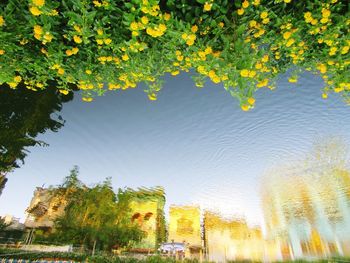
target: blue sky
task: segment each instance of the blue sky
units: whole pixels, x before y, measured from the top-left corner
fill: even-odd
[[[114,188],[164,185],[167,196],[167,206],[171,204],[198,204],[202,207],[219,210],[225,215],[235,215],[246,216],[249,223],[258,224],[262,222],[259,191],[260,179],[270,168],[299,158],[309,151],[314,141],[325,136],[341,136],[348,144],[350,140],[350,108],[336,95],[331,95],[327,101],[321,98],[322,79],[307,73],[301,76],[297,84],[289,84],[285,75],[278,82],[276,90],[260,89],[256,95],[256,108],[249,112],[242,112],[236,100],[219,85],[208,82],[203,89],[196,88],[187,73],[174,77],[166,77],[164,87],[157,101],[152,102],[148,100],[142,86],[135,89],[121,92],[110,92],[90,103],[81,102],[79,95],[71,102],[64,105],[62,115],[66,122],[65,126],[56,133],[47,133],[39,137],[51,146],[31,148],[23,166],[9,175],[9,180],[0,199],[0,215],[11,214],[24,219],[24,212],[30,201],[36,186],[59,184],[74,165],[80,166],[80,179],[89,184],[101,181],[107,177],[112,177]]]

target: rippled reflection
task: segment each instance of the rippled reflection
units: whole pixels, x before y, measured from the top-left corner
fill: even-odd
[[[335,255],[349,255],[350,249],[350,173],[346,165],[344,147],[334,139],[325,144],[317,145],[312,154],[305,161],[298,164],[284,166],[271,172],[264,183],[262,198],[268,237],[277,241],[283,249],[281,255],[284,259],[304,257],[323,257]]]

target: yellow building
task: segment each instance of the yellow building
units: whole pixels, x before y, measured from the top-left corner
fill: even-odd
[[[172,205],[169,209],[169,222],[168,237],[168,241],[184,243],[186,247],[186,257],[201,259],[202,257],[202,248],[201,227],[200,208],[197,206],[176,206]]]
[[[165,221],[164,214],[165,194],[163,188],[159,187],[147,189],[140,189],[136,190],[128,189],[129,193],[131,194],[131,198],[130,207],[132,211],[131,217],[130,219],[132,223],[138,224],[145,233],[145,237],[138,243],[133,245],[133,251],[138,252],[153,252],[158,247],[160,243],[165,241],[166,238],[165,233]]]
[[[256,227],[252,228],[248,227],[245,221],[240,219],[228,220],[224,219],[218,214],[207,211],[205,211],[204,216],[205,245],[206,249],[207,260],[212,261],[218,261],[223,262],[229,260],[246,260],[261,261],[264,257],[264,247],[265,245],[260,228]]]
[[[40,187],[37,187],[35,191],[32,199],[28,208],[26,209],[27,217],[24,224],[28,228],[33,228],[51,231],[54,225],[54,220],[58,217],[64,215],[64,210],[67,204],[67,200],[61,195],[55,195],[53,190],[48,189]]]

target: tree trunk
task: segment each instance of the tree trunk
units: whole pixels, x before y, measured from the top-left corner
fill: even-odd
[[[93,245],[92,256],[94,256],[95,252],[96,243],[96,239],[95,238]]]

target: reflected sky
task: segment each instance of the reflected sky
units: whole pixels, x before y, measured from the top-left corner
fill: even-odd
[[[38,138],[45,141],[51,146],[31,149],[24,165],[9,175],[9,180],[0,199],[0,214],[11,214],[24,219],[24,211],[28,205],[36,186],[59,184],[74,165],[80,166],[80,178],[87,184],[101,181],[106,177],[112,177],[114,187],[164,186],[167,196],[167,207],[171,204],[199,204],[203,208],[218,209],[222,214],[246,216],[249,223],[260,224],[263,219],[259,193],[260,179],[267,170],[276,165],[300,158],[309,151],[314,141],[329,135],[342,137],[346,143],[350,144],[350,108],[344,104],[338,96],[333,95],[327,100],[321,99],[321,89],[324,85],[321,79],[308,73],[302,75],[297,84],[289,84],[285,75],[278,82],[276,90],[260,89],[256,97],[256,108],[249,112],[243,112],[235,100],[221,86],[208,82],[203,89],[196,88],[187,73],[174,77],[166,77],[166,81],[157,101],[151,103],[141,87],[123,92],[111,92],[91,103],[83,103],[78,95],[72,102],[64,104],[62,114],[67,124],[57,133],[47,133]]]

